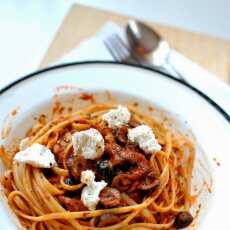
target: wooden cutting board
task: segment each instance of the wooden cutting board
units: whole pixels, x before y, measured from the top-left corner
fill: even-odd
[[[225,40],[187,31],[173,27],[162,25],[152,22],[145,22],[153,27],[168,41],[170,45],[183,54],[210,71],[223,80],[230,83],[230,41]],[[40,67],[45,67],[54,62],[73,49],[83,40],[95,34],[98,30],[106,21],[110,20],[122,26],[125,26],[130,17],[111,12],[99,10],[94,8],[83,6],[78,4],[73,6],[64,20],[42,61]]]

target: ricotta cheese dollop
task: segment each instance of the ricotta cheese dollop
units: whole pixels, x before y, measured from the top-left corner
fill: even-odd
[[[97,182],[95,180],[95,176],[93,171],[89,170],[86,170],[81,173],[81,182],[86,184],[88,186],[86,186],[82,189],[81,198],[82,201],[85,206],[90,210],[95,210],[96,208],[96,206],[100,200],[99,194],[107,185],[107,184],[104,180]]]
[[[29,147],[24,149],[24,150],[18,152],[14,157],[14,161],[17,162],[31,165],[35,167],[42,168],[50,168],[56,165],[55,157],[54,156],[52,152],[46,146],[36,143],[35,143]]]
[[[72,136],[72,141],[75,155],[76,154],[81,154],[86,159],[95,159],[101,157],[104,151],[104,140],[100,132],[97,130],[93,128],[90,128],[90,129],[74,133]]]
[[[119,105],[117,109],[112,109],[108,112],[103,115],[102,118],[105,122],[106,121],[109,127],[115,129],[119,128],[124,125],[128,123],[130,119],[131,115],[131,114],[127,108],[123,106]]]
[[[147,153],[151,153],[156,152],[161,150],[161,147],[158,142],[152,130],[149,126],[145,125],[141,125],[129,130],[128,131],[128,140],[131,142],[135,143],[143,150]]]

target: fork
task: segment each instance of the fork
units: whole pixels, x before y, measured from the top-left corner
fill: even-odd
[[[125,43],[117,34],[113,34],[111,35],[105,39],[103,41],[106,47],[109,51],[113,58],[117,61],[122,63],[141,64],[137,57],[133,54],[132,53],[128,46]]]
[[[133,52],[132,51],[126,43],[125,45],[125,43],[119,35],[114,33],[105,39],[104,38],[103,42],[108,50],[112,56],[117,62],[124,63],[133,64],[137,65],[144,66],[151,68],[158,71],[165,72],[165,71],[163,68],[151,65],[144,60]]]

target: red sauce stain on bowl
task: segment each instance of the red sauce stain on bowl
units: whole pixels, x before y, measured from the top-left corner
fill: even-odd
[[[86,92],[82,93],[79,95],[79,97],[80,99],[85,100],[92,100],[93,96],[92,94],[88,93],[84,93]]]
[[[59,93],[61,92],[59,91],[64,91],[68,90],[79,89],[75,86],[71,85],[62,85],[57,87],[56,88],[56,92]]]
[[[151,112],[155,109],[151,106],[148,107],[149,112]]]
[[[15,109],[11,111],[11,115],[14,116],[16,116],[18,111],[19,110]]]
[[[84,92],[80,94],[79,97],[81,100],[87,101],[91,101],[92,104],[96,102],[96,101],[93,94],[85,92]]]
[[[47,124],[46,123],[46,115],[45,114],[41,114],[38,119],[38,122],[43,125]]]
[[[133,105],[134,107],[138,107],[139,105],[139,103],[138,102],[134,102]]]

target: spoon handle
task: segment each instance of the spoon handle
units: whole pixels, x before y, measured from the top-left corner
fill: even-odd
[[[159,65],[154,64],[151,60],[147,61],[141,58],[139,58],[139,60],[138,64],[152,68],[166,73],[167,74],[171,75],[185,82],[187,82],[181,73],[178,71],[177,70],[168,60],[167,58],[166,60],[163,64]]]
[[[185,82],[186,82],[185,78],[183,76],[174,66],[175,65],[173,65],[167,60],[162,66],[166,71],[167,72],[171,75],[178,78],[179,79],[184,81]]]

